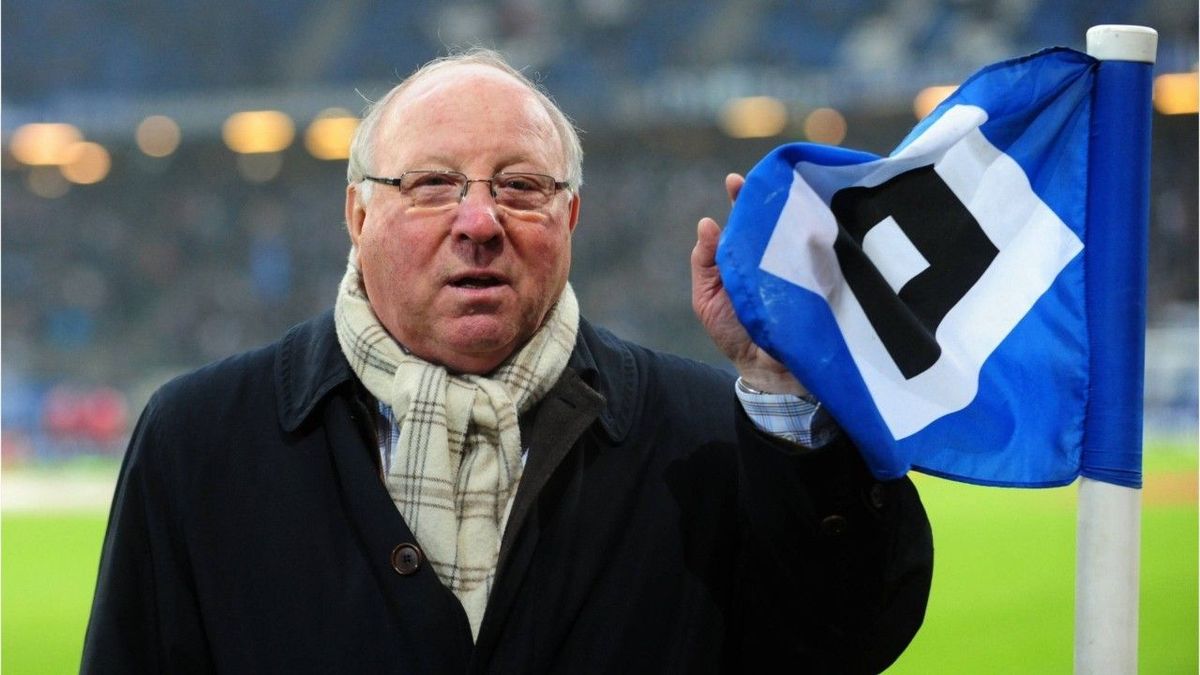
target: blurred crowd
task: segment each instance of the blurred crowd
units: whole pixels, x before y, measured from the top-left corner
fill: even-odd
[[[485,44],[503,49],[514,61],[535,66],[559,94],[610,89],[623,81],[649,80],[665,69],[707,67],[734,62],[762,68],[896,68],[960,60],[980,64],[1056,44],[1078,44],[1086,28],[1096,23],[1143,23],[1158,28],[1168,52],[1180,41],[1195,46],[1195,4],[1177,0],[847,0],[803,4],[786,0],[736,0],[716,3],[687,0],[565,0],[417,1],[350,0],[334,3],[293,0],[260,0],[236,3],[159,0],[152,2],[46,2],[8,2],[2,7],[6,96],[28,100],[55,94],[46,81],[47,70],[57,74],[57,87],[118,94],[272,86],[295,82],[355,82],[366,73],[398,69],[403,73],[451,45]],[[1176,58],[1164,52],[1159,62]]]
[[[152,389],[175,373],[275,339],[289,326],[331,306],[349,246],[342,221],[344,164],[318,161],[297,150],[286,152],[279,175],[263,183],[248,182],[236,171],[234,155],[216,143],[186,146],[169,158],[151,160],[131,149],[115,157],[112,175],[99,185],[73,187],[62,197],[44,198],[27,189],[28,169],[4,171],[2,273],[4,450],[59,455],[64,442],[100,447],[121,440],[114,420],[140,408]],[[724,139],[716,132],[663,132],[641,136],[587,136],[582,216],[576,236],[573,281],[586,314],[628,338],[704,360],[719,360],[690,313],[688,262],[696,221],[705,214],[723,218],[729,210],[721,186],[727,171],[746,171],[771,144]],[[1151,276],[1151,323],[1193,324],[1197,284],[1196,167],[1166,151],[1171,145],[1196,142],[1194,126],[1158,120],[1154,189]],[[21,438],[38,438],[40,443],[13,444]]]
[[[619,95],[621,81],[649,81],[666,71],[731,63],[810,70],[923,64],[943,53],[964,53],[972,67],[1079,36],[1094,19],[1160,22],[1167,60],[1180,61],[1178,44],[1195,46],[1195,7],[1176,2],[852,0],[836,3],[798,3],[764,0],[718,3],[623,0],[321,3],[274,0],[233,5],[172,0],[149,3],[7,2],[2,7],[5,107],[23,115],[80,94],[169,98],[179,92],[349,82],[368,75],[396,79],[446,46],[471,42],[502,47],[515,62],[532,64],[569,114],[584,122],[585,182],[572,278],[585,314],[628,338],[703,360],[719,360],[690,313],[688,259],[698,218],[728,214],[721,181],[728,171],[745,171],[789,135],[757,140],[730,140],[713,123],[676,126],[670,118],[623,126],[619,105],[600,115],[594,102]],[[315,160],[296,144],[275,158],[271,171],[252,172],[213,134],[187,136],[177,152],[160,159],[142,155],[129,139],[111,146],[112,170],[100,184],[48,189],[42,169],[19,166],[3,155],[1,295],[4,460],[50,459],[84,452],[119,455],[135,416],[154,388],[174,374],[276,338],[293,324],[331,306],[349,246],[342,221],[344,162]],[[1154,118],[1150,315],[1154,326],[1183,326],[1194,335],[1197,282],[1197,133],[1194,115]],[[847,145],[885,154],[914,122],[908,110],[851,111]],[[1195,347],[1152,393],[1195,421]]]

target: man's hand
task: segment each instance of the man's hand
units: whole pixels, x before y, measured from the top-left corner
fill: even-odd
[[[721,228],[713,219],[705,217],[698,222],[697,241],[691,255],[692,285],[692,302],[694,311],[715,344],[731,361],[747,386],[764,392],[803,395],[808,391],[784,366],[754,344],[736,316],[729,297],[724,287],[715,258]],[[744,183],[744,178],[737,174],[729,174],[725,180],[725,187],[732,203]]]

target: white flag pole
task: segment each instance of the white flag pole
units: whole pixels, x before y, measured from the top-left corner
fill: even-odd
[[[1137,671],[1137,658],[1141,490],[1083,477],[1080,481],[1078,499],[1077,556],[1075,614],[1075,674],[1082,675],[1105,673],[1134,675]],[[1156,56],[1157,32],[1145,26],[1093,26],[1087,33],[1087,53],[1103,61],[1130,61],[1153,64]],[[1137,406],[1137,420],[1141,420],[1140,378],[1136,400],[1125,401],[1131,406]],[[1139,355],[1135,367],[1142,368]],[[1140,436],[1141,425],[1138,421],[1136,428]]]

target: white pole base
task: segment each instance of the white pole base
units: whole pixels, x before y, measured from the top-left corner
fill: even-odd
[[[1075,657],[1074,672],[1078,675],[1135,675],[1137,671],[1137,652],[1140,540],[1141,490],[1111,484],[1082,477],[1079,482],[1075,616]]]

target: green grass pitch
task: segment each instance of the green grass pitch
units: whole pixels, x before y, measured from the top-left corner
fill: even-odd
[[[936,554],[934,585],[924,626],[906,653],[888,672],[898,674],[961,673],[1070,673],[1072,665],[1075,526],[1075,487],[1046,490],[1016,490],[975,487],[917,475],[917,481],[934,527]],[[106,515],[102,513],[5,513],[0,520],[0,669],[13,675],[77,673]],[[1146,486],[1143,505],[1139,655],[1140,673],[1197,673],[1197,461],[1194,443],[1147,449]]]
[[[935,575],[925,623],[909,648],[887,673],[910,675],[936,673],[1006,674],[1072,673],[1074,629],[1074,594],[1077,486],[1039,490],[985,488],[914,475],[932,524],[935,544]],[[1145,674],[1197,673],[1197,463],[1195,443],[1146,448],[1140,569],[1139,672]]]

